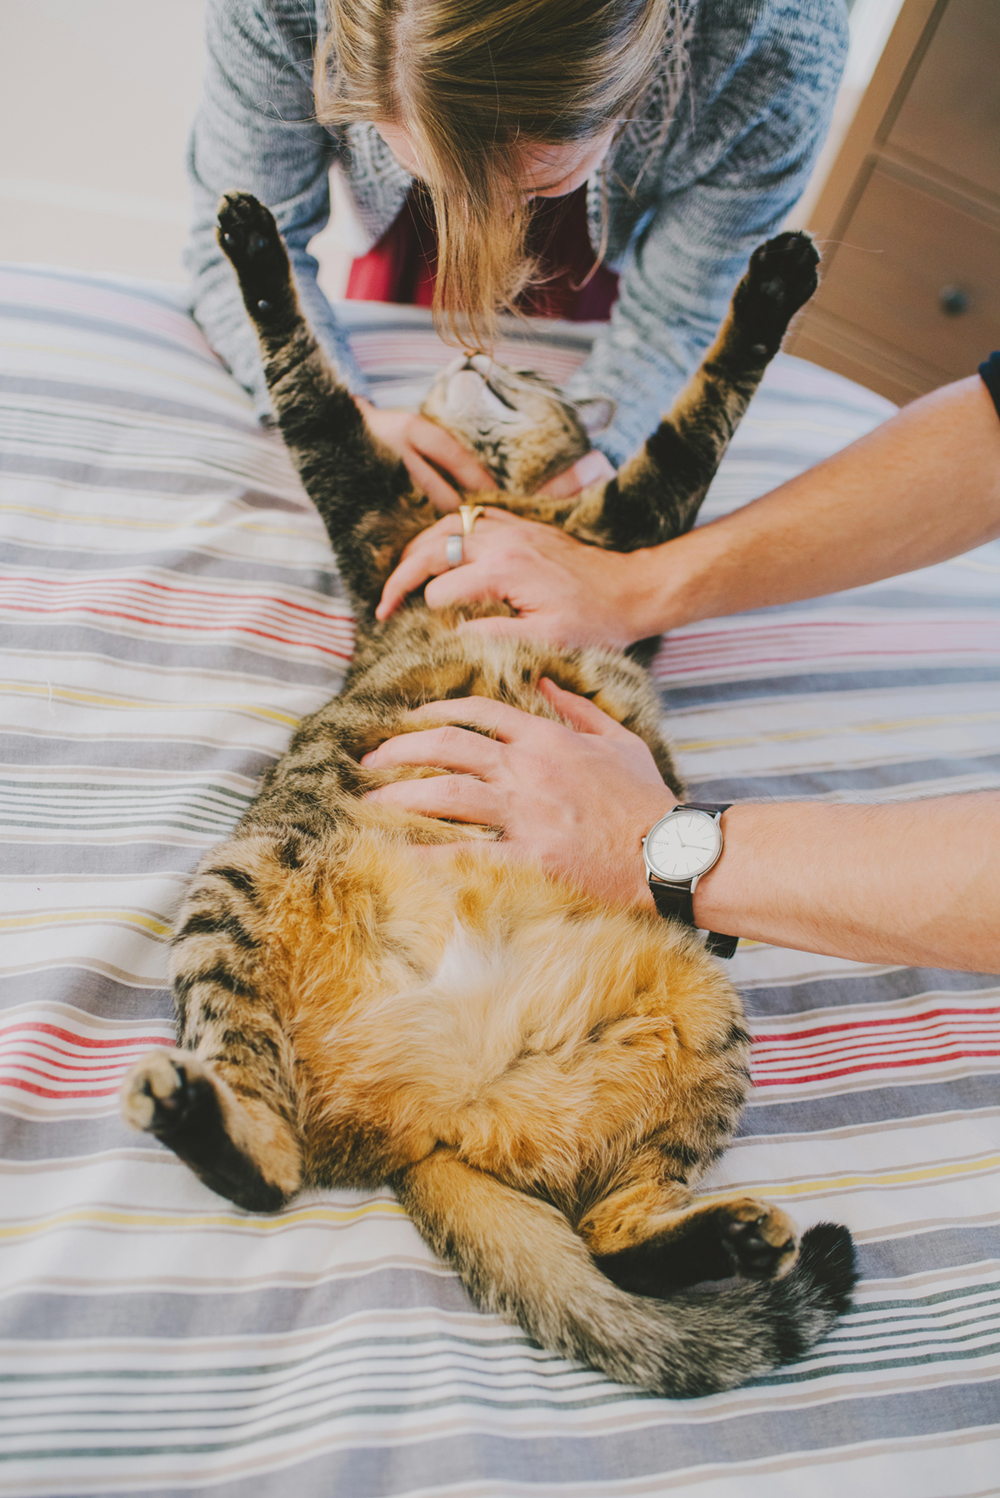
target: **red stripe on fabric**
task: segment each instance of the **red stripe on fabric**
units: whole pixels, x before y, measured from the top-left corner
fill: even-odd
[[[103,1090],[55,1090],[47,1088],[15,1078],[2,1078],[0,1082],[0,1086],[16,1088],[36,1096],[58,1100],[97,1098],[115,1096],[119,1090],[118,1086]]]
[[[134,1037],[121,1040],[100,1040],[84,1036],[46,1022],[23,1021],[12,1025],[0,1027],[0,1035],[17,1033],[25,1030],[54,1035],[64,1041],[94,1048],[124,1045],[161,1045],[165,1042],[162,1036],[150,1037]]]
[[[904,1069],[909,1067],[938,1065],[944,1062],[984,1057],[1000,1059],[1000,1050],[957,1050],[938,1054],[931,1058],[899,1059],[846,1068],[832,1069],[800,1075],[784,1076],[773,1076],[770,1080],[755,1073],[753,1079],[754,1086],[804,1085],[810,1082],[823,1081],[875,1071]]]
[[[922,1011],[912,1014],[843,1022],[839,1024],[809,1027],[806,1032],[810,1037],[825,1034],[832,1034],[886,1026],[895,1026],[918,1023],[923,1020],[965,1015],[979,1019],[988,1015],[1000,1015],[1000,1006],[967,1008],[950,1006]],[[804,1034],[800,1031],[770,1033],[754,1041],[755,1045],[776,1042],[793,1041]]]

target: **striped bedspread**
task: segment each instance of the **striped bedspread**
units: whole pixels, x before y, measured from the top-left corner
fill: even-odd
[[[241,1498],[458,1498],[694,1494],[701,1498],[969,1497],[1000,1492],[1000,1097],[1000,991],[995,977],[869,966],[746,944],[732,964],[756,1033],[756,1094],[711,1189],[742,1185],[784,1204],[801,1222],[844,1220],[857,1237],[863,1277],[854,1309],[805,1360],[730,1394],[682,1403],[646,1397],[540,1351],[517,1330],[475,1310],[389,1194],[315,1193],[272,1218],[250,1217],[213,1195],[168,1153],[127,1130],[117,1117],[116,1087],[132,1059],[172,1035],[165,974],[170,921],[191,868],[237,819],[298,719],[335,691],[352,649],[351,621],[324,536],[277,439],[254,426],[248,401],[213,357],[171,288],[39,269],[0,269],[0,617],[3,633],[0,1032],[0,1495],[216,1492]],[[681,764],[696,798],[894,799],[1000,785],[1000,545],[923,572],[828,599],[689,627],[668,638],[654,666]],[[713,516],[758,494],[869,429],[891,409],[876,396],[797,360],[779,357],[740,431],[706,508]],[[348,304],[356,351],[386,401],[413,400],[445,357],[422,312]],[[511,333],[513,357],[562,378],[585,354],[586,329],[548,325],[543,342]]]

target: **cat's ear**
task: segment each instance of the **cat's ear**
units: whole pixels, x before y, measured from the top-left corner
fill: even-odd
[[[588,436],[592,436],[607,429],[613,421],[617,411],[617,402],[605,395],[581,400],[575,403],[576,412]]]

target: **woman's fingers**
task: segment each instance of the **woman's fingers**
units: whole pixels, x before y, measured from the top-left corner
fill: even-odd
[[[556,499],[568,498],[591,484],[614,477],[616,471],[607,456],[595,448],[579,459],[570,467],[550,480],[538,493]]]
[[[363,397],[357,397],[357,403],[371,432],[388,448],[399,455],[418,487],[426,493],[439,509],[455,510],[460,502],[460,490],[496,489],[496,482],[469,450],[451,434],[424,416],[406,410],[378,408]]]
[[[424,416],[415,416],[408,437],[413,446],[451,476],[461,488],[471,491],[497,489],[497,483],[475,456],[450,433]]]

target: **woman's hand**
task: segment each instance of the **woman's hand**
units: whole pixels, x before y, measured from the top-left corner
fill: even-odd
[[[462,499],[457,489],[475,491],[498,488],[494,479],[470,452],[450,433],[422,415],[403,409],[380,409],[361,396],[354,398],[369,429],[382,443],[400,456],[416,484],[440,511],[455,511]]]
[[[543,679],[540,688],[570,727],[492,700],[479,697],[427,704],[413,716],[444,719],[446,726],[408,733],[389,740],[361,761],[367,768],[379,770],[402,765],[434,766],[454,773],[437,777],[392,782],[368,794],[368,799],[426,815],[503,828],[503,842],[471,844],[489,857],[526,859],[567,878],[598,898],[625,904],[651,905],[641,852],[641,838],[677,801],[662,781],[647,744],[586,700]],[[496,734],[495,739],[454,725],[456,715]],[[426,851],[433,857],[449,856],[456,845]]]
[[[569,467],[548,481],[538,493],[544,496],[559,499],[569,498],[589,485],[614,477],[616,471],[607,456],[594,448]]]
[[[425,599],[432,609],[460,602],[504,600],[517,610],[517,618],[495,617],[467,622],[462,629],[543,639],[562,646],[602,645],[621,648],[656,631],[656,623],[650,624],[658,574],[654,552],[614,553],[582,543],[555,528],[488,506],[471,535],[464,537],[465,564],[451,569],[446,556],[447,536],[458,529],[454,518],[446,517],[413,539],[386,583],[376,617],[386,619],[410,592],[426,583]]]

